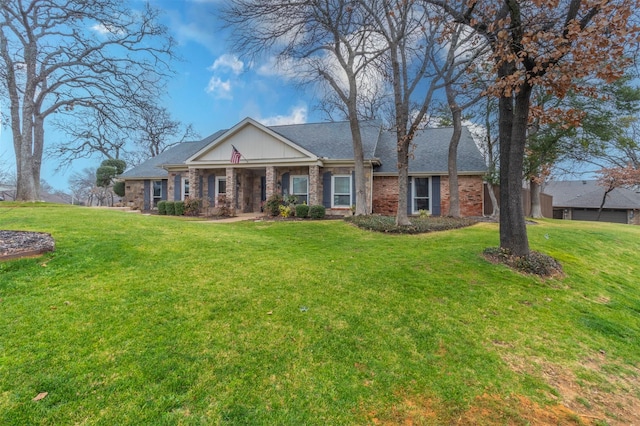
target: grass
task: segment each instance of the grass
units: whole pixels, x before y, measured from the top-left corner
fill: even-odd
[[[490,263],[481,256],[484,249],[499,244],[497,224],[482,223],[446,232],[404,236],[367,232],[340,221],[213,223],[58,205],[23,206],[11,203],[0,209],[0,228],[52,233],[57,251],[42,257],[0,263],[0,424],[528,424],[521,397],[546,411],[562,402],[586,410],[602,408],[590,398],[589,388],[612,395],[625,391],[625,384],[637,385],[640,359],[640,227],[546,220],[528,228],[532,248],[556,258],[563,264],[565,278],[542,280]],[[562,383],[548,379],[549,368],[566,371],[585,392],[563,400]],[[48,392],[44,400],[31,401],[40,392]],[[625,394],[640,398],[630,385]],[[613,410],[605,420],[615,422]]]

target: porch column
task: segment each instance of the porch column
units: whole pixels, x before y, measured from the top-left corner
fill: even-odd
[[[266,198],[269,199],[272,195],[276,194],[277,189],[276,182],[276,170],[275,166],[266,166],[266,178],[265,176],[266,183]]]
[[[195,168],[189,168],[188,172],[189,186],[189,196],[191,199],[198,198],[198,194],[200,193],[199,170]]]
[[[320,180],[319,165],[313,165],[309,167],[309,205],[317,205],[322,204],[319,192],[319,184]]]
[[[237,207],[237,189],[236,185],[237,173],[235,168],[231,167],[226,168],[226,202],[229,207],[231,215],[235,215]]]

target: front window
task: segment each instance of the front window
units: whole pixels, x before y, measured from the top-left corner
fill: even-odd
[[[226,196],[226,177],[217,177],[216,180],[216,192],[215,196],[216,204],[221,200],[221,196],[224,197]]]
[[[182,181],[182,190],[183,188],[182,195],[182,200],[188,198],[190,193],[189,180],[188,178],[183,178]]]
[[[412,204],[413,208],[412,210],[413,214],[418,214],[422,210],[430,210],[429,183],[429,178],[421,178],[413,177],[412,194]]]
[[[291,176],[291,194],[296,196],[297,204],[308,203],[308,176]]]
[[[158,202],[162,200],[162,181],[153,181],[152,190],[152,194],[153,206],[156,207],[158,203]]]
[[[351,180],[351,176],[347,175],[343,176],[337,175],[332,177],[332,201],[333,199],[332,207],[351,207],[351,186],[352,188]]]

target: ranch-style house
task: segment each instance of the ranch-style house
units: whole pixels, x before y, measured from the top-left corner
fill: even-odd
[[[261,212],[264,201],[273,194],[294,195],[298,201],[312,205],[323,204],[329,215],[349,214],[355,202],[354,159],[349,122],[330,122],[272,126],[265,126],[250,118],[246,118],[231,128],[219,131],[199,141],[181,143],[127,171],[119,177],[125,182],[124,204],[145,211],[154,210],[160,200],[183,200],[188,197],[199,197],[213,207],[223,198],[229,202],[233,213]],[[413,216],[425,209],[433,215],[447,214],[449,206],[449,182],[447,169],[448,147],[453,128],[430,128],[418,132],[414,140],[409,163],[408,213]],[[394,216],[398,203],[398,184],[396,138],[394,133],[384,129],[379,121],[362,122],[361,132],[363,143],[367,192],[367,212]],[[461,212],[462,216],[481,216],[483,212],[483,177],[487,168],[480,152],[468,130],[464,127],[457,155]]]

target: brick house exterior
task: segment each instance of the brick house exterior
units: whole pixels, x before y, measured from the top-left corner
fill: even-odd
[[[292,195],[309,205],[322,204],[330,215],[349,214],[355,202],[354,160],[349,126],[348,122],[317,123],[283,126],[264,126],[248,117],[229,130],[222,130],[200,141],[182,143],[124,173],[119,177],[125,181],[125,205],[142,210],[153,210],[160,200],[181,200],[188,196],[202,199],[207,206],[214,207],[223,199],[227,201],[232,213],[260,212],[265,200],[273,194]],[[409,162],[409,214],[417,214],[421,210],[428,210],[435,215],[447,214],[449,193],[446,160],[451,129],[423,129],[414,140],[413,158]],[[372,121],[362,123],[362,131],[368,212],[394,216],[398,203],[397,163],[394,134],[383,129],[380,122]],[[482,216],[483,204],[482,177],[486,170],[483,158],[466,128],[459,145],[459,173],[461,214],[467,216]],[[233,149],[241,153],[240,162],[232,161]]]

